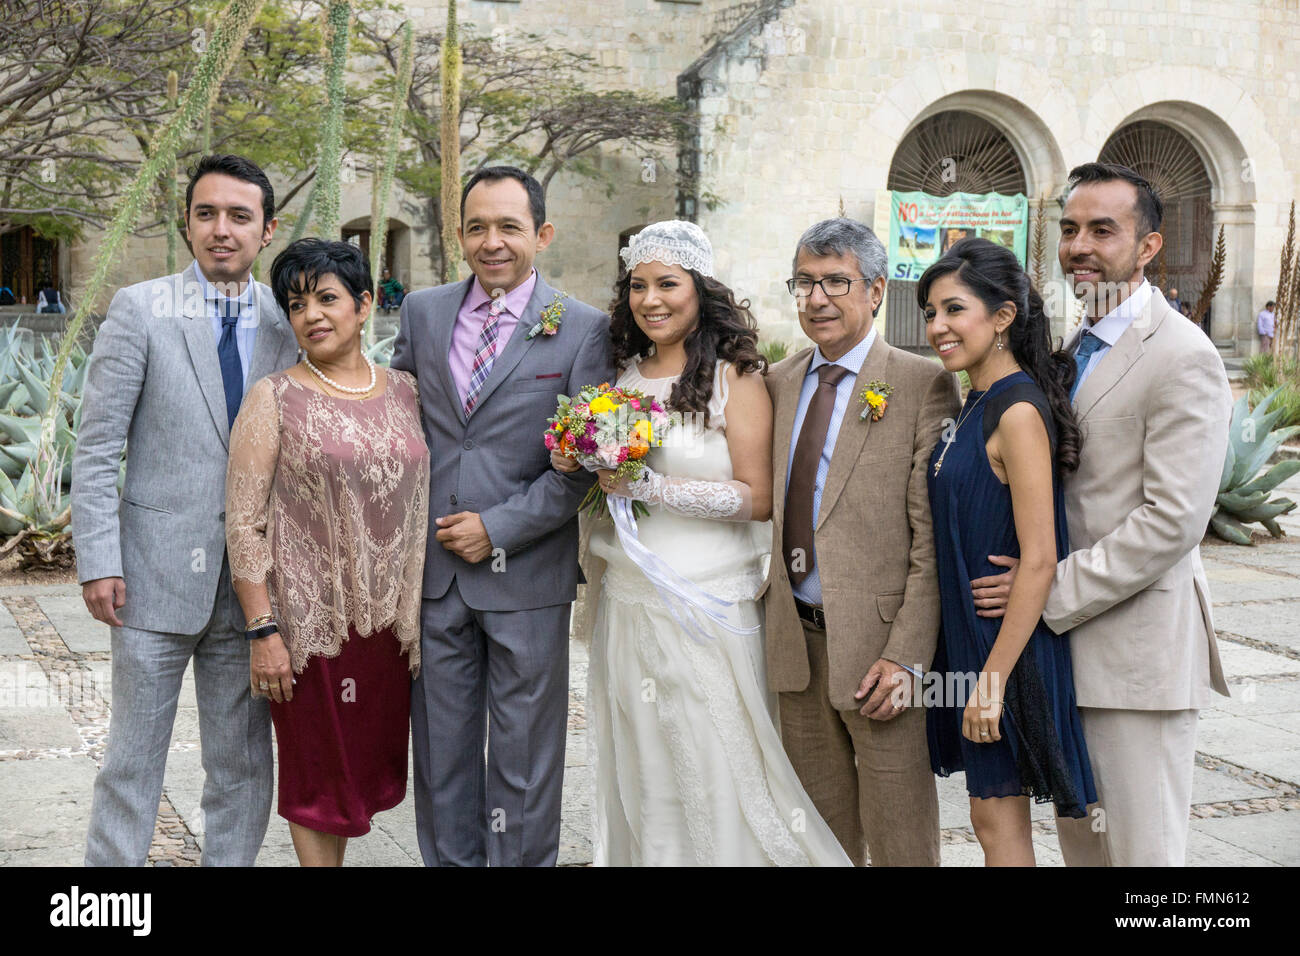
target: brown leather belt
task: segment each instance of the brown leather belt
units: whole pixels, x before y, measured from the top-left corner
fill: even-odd
[[[810,624],[816,629],[825,631],[826,627],[825,615],[823,607],[805,603],[796,598],[795,602],[798,615],[800,619]]]

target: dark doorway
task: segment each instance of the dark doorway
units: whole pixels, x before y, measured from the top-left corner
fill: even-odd
[[[0,285],[9,286],[20,303],[34,304],[39,291],[49,284],[59,288],[59,241],[41,237],[29,226],[23,226],[0,235]],[[60,289],[66,303],[66,290]]]

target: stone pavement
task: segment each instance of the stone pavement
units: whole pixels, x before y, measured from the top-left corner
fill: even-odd
[[[1291,537],[1250,548],[1207,542],[1202,552],[1213,595],[1222,659],[1233,693],[1200,714],[1188,864],[1198,866],[1300,866],[1300,514],[1280,519]],[[78,865],[82,860],[93,778],[103,751],[111,702],[108,629],[89,618],[74,584],[0,586],[0,865]],[[187,675],[174,730],[151,860],[156,865],[195,865],[204,838],[199,799],[203,783],[192,673]],[[583,702],[587,665],[584,647],[572,647],[571,698],[560,863],[577,866],[591,862],[590,826],[591,776],[587,761]],[[350,842],[347,859],[351,865],[419,865],[411,784],[401,806],[376,816],[371,834]],[[972,831],[963,780],[956,777],[939,781],[943,864],[951,866],[980,866],[983,857]],[[286,822],[273,814],[259,865],[296,864]],[[1062,865],[1048,805],[1034,807],[1036,851],[1039,865]],[[1299,475],[1281,487],[1281,493],[1300,500]]]

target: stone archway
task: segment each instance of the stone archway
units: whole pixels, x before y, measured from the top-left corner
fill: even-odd
[[[1153,181],[1166,203],[1165,235],[1173,248],[1169,264],[1170,284],[1178,285],[1181,299],[1201,289],[1220,225],[1224,230],[1228,257],[1224,281],[1215,297],[1206,331],[1221,348],[1239,350],[1251,342],[1255,272],[1255,216],[1256,182],[1253,163],[1240,139],[1224,120],[1203,106],[1183,101],[1165,101],[1150,104],[1130,114],[1110,135],[1098,158],[1141,165],[1137,169]]]
[[[920,112],[899,141],[890,163],[886,187],[891,190],[917,190],[936,195],[964,192],[1024,193],[1030,198],[1031,212],[1041,204],[1052,223],[1059,219],[1059,206],[1046,200],[1066,177],[1066,167],[1056,140],[1042,119],[1022,103],[1009,96],[989,90],[967,90],[941,97]],[[924,320],[914,298],[915,282],[889,281],[886,305],[886,326],[889,342],[899,347],[925,351]]]

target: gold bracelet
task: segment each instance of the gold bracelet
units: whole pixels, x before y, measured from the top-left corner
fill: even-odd
[[[251,620],[246,623],[246,630],[253,630],[260,626],[274,622],[274,615],[269,613],[257,617]]]

